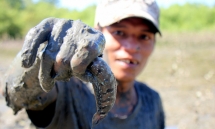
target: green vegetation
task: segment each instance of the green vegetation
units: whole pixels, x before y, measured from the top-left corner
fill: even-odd
[[[72,10],[67,9],[65,8],[61,8],[57,7],[55,3],[59,1],[55,0],[41,0],[37,3],[33,3],[32,0],[0,0],[0,38],[23,38],[24,36],[30,28],[36,25],[42,20],[45,18],[50,17],[54,17],[70,19],[77,20],[75,19],[80,19],[87,24],[91,26],[93,26],[94,14],[95,10],[95,6],[91,6],[82,11]]]
[[[57,7],[58,0],[40,0],[36,3],[32,2],[32,0],[0,0],[0,38],[23,38],[24,36],[30,28],[36,25],[43,19],[49,17],[54,17],[70,19],[77,20],[75,19],[80,19],[88,25],[93,26],[94,19],[95,5],[89,7],[84,10],[80,11],[74,10],[70,10],[65,8],[61,8]],[[177,5],[173,5],[168,8],[161,8],[161,13],[160,26],[162,31],[172,31],[176,32],[181,31],[179,32],[188,31],[196,31],[215,30],[215,7],[211,8],[203,5],[193,4],[186,4],[182,6]]]
[[[160,18],[161,26],[161,30],[176,31],[194,31],[211,30],[215,30],[215,7],[211,8],[204,5],[194,4],[186,4],[182,6],[177,5],[173,5],[170,7],[166,9],[161,9],[161,20]]]

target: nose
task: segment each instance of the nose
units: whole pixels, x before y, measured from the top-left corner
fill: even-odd
[[[140,44],[137,39],[136,39],[132,36],[133,37],[129,37],[122,42],[122,47],[127,51],[132,52],[136,52],[140,50]]]

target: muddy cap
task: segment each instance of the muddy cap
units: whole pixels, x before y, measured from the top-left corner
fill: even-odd
[[[159,8],[155,0],[99,0],[96,10],[95,21],[95,26],[99,26],[98,25],[102,27],[108,26],[114,23],[118,22],[123,19],[131,17],[139,17],[145,19],[149,21],[153,24],[156,29],[157,32],[161,33],[159,29],[159,15],[160,13]]]

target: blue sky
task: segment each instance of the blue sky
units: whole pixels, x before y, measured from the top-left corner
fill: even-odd
[[[70,9],[74,9],[81,10],[85,8],[90,5],[95,4],[96,4],[98,0],[60,0],[60,5],[61,7],[65,7]],[[197,3],[204,4],[210,6],[211,6],[215,5],[215,1],[213,0],[157,0],[158,5],[161,7],[168,7],[173,4],[179,4],[181,5],[187,3],[187,2],[192,3]]]

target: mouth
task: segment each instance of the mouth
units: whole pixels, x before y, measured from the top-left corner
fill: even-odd
[[[127,64],[136,65],[140,64],[139,63],[137,60],[133,60],[125,59],[119,59],[121,60],[117,60],[123,62]]]

